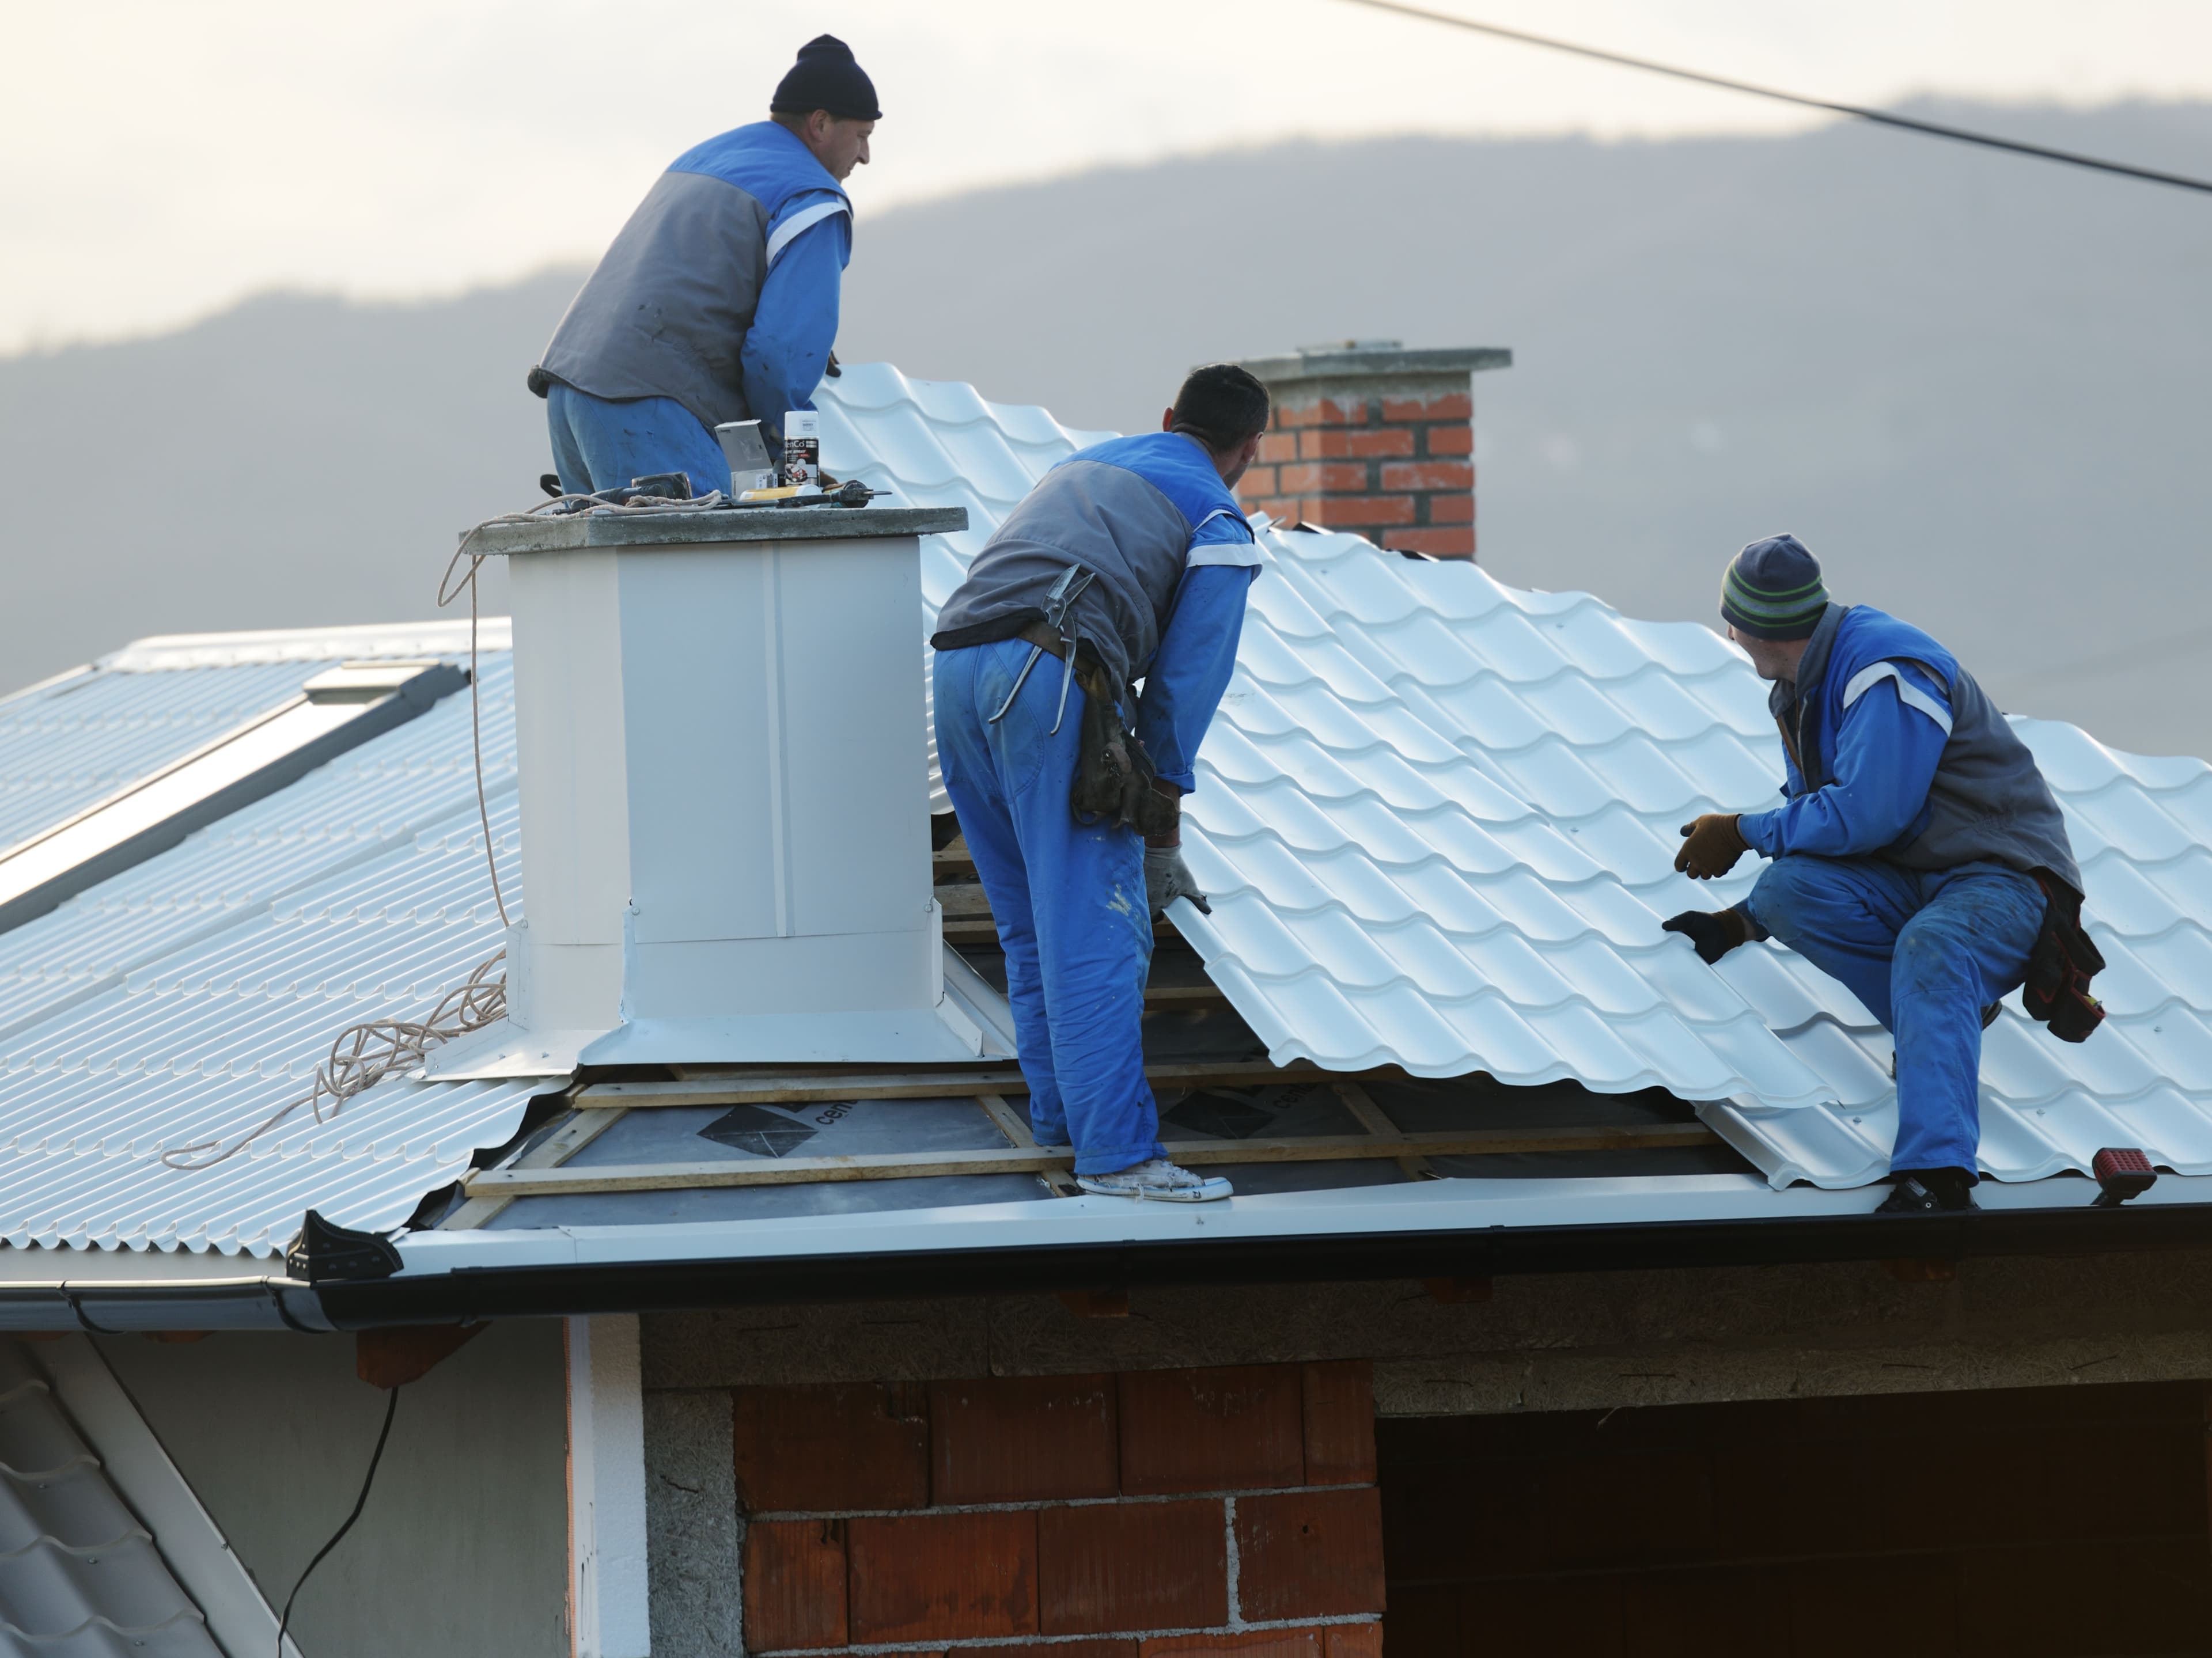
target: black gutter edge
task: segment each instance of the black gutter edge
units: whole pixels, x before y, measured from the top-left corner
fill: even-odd
[[[0,1339],[12,1334],[64,1332],[106,1334],[169,1331],[285,1331],[323,1334],[333,1329],[308,1284],[273,1276],[228,1278],[67,1279],[0,1283]]]
[[[2212,1247],[2212,1203],[2097,1209],[2081,1207],[1893,1217],[1871,1215],[1570,1225],[968,1250],[485,1268],[360,1282],[325,1281],[315,1285],[325,1314],[338,1329],[493,1318],[683,1310],[736,1305],[1043,1293],[1057,1291],[1318,1281],[1368,1281],[1567,1272],[2156,1252]]]

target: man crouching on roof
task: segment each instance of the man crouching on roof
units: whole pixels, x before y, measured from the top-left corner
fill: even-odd
[[[1848,987],[1895,1038],[1899,1115],[1886,1214],[1972,1209],[1978,1165],[1980,1038],[2001,998],[2021,985],[2054,907],[2075,914],[2081,884],[2059,807],[2030,751],[1958,660],[1926,634],[1872,607],[1831,604],[1816,560],[1787,534],[1746,546],[1725,574],[1721,609],[1729,632],[1772,687],[1769,702],[1785,743],[1785,803],[1771,811],[1705,815],[1686,826],[1675,867],[1698,880],[1724,876],[1747,849],[1773,859],[1743,902],[1716,913],[1685,912],[1662,925],[1687,936],[1708,963],[1747,941],[1773,937]]]
[[[1243,368],[1216,363],[1191,372],[1157,433],[1097,444],[1058,463],[1002,524],[940,612],[934,637],[934,715],[940,771],[1005,948],[1019,1064],[1030,1087],[1030,1122],[1040,1145],[1073,1145],[1077,1181],[1091,1193],[1193,1203],[1230,1196],[1229,1181],[1200,1177],[1164,1159],[1139,1029],[1156,915],[1180,898],[1209,909],[1179,852],[1180,798],[1195,787],[1194,758],[1232,671],[1249,588],[1261,556],[1231,488],[1255,459],[1270,408],[1265,387]]]

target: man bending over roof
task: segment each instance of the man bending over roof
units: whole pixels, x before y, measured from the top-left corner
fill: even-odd
[[[1218,363],[1193,371],[1155,434],[1106,441],[1071,456],[1049,471],[991,538],[939,616],[933,712],[941,774],[997,923],[1036,1141],[1074,1146],[1076,1179],[1090,1193],[1200,1202],[1230,1195],[1226,1180],[1201,1178],[1165,1160],[1139,1035],[1155,914],[1179,898],[1208,908],[1179,852],[1180,798],[1195,786],[1194,757],[1232,672],[1247,594],[1261,556],[1231,488],[1255,458],[1270,407],[1264,386],[1242,367]]]
[[[695,495],[729,487],[730,470],[713,430],[717,424],[758,417],[774,456],[787,411],[810,409],[837,334],[841,280],[851,251],[851,207],[842,181],[870,159],[870,138],[879,115],[873,86],[843,42],[825,33],[805,46],[771,99],[771,118],[708,139],[672,162],[635,211],[568,310],[527,385],[546,401],[554,459],[563,489],[585,494],[657,473],[688,472]]]
[[[1871,607],[1831,604],[1815,558],[1787,534],[1746,546],[1724,575],[1721,614],[1764,680],[1786,750],[1785,803],[1770,811],[1705,815],[1686,826],[1675,867],[1698,880],[1723,876],[1748,848],[1772,860],[1743,902],[1717,913],[1687,912],[1662,924],[1687,936],[1708,963],[1747,941],[1774,937],[1847,986],[1895,1038],[1898,1121],[1886,1213],[1976,1208],[1980,1039],[2002,997],[2021,986],[2052,914],[2077,915],[2081,884],[2058,805],[2031,753],[1957,659],[1927,635]]]

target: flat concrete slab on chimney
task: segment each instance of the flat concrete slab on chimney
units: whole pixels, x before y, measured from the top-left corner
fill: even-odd
[[[547,515],[488,525],[479,530],[471,550],[492,556],[574,551],[586,549],[908,536],[957,531],[969,527],[965,507],[889,507],[872,506],[865,507],[729,507],[696,512],[603,510],[559,516]]]

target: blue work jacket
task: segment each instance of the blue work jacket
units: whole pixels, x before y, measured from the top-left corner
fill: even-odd
[[[1785,746],[1784,805],[1739,817],[1739,829],[1748,846],[1765,855],[1875,856],[1905,868],[1931,872],[1989,859],[2026,872],[2045,868],[2078,893],[2081,881],[2059,807],[2027,747],[1954,656],[1923,631],[1872,607],[1831,604],[1811,637],[1795,682],[1778,682],[1769,696]]]

